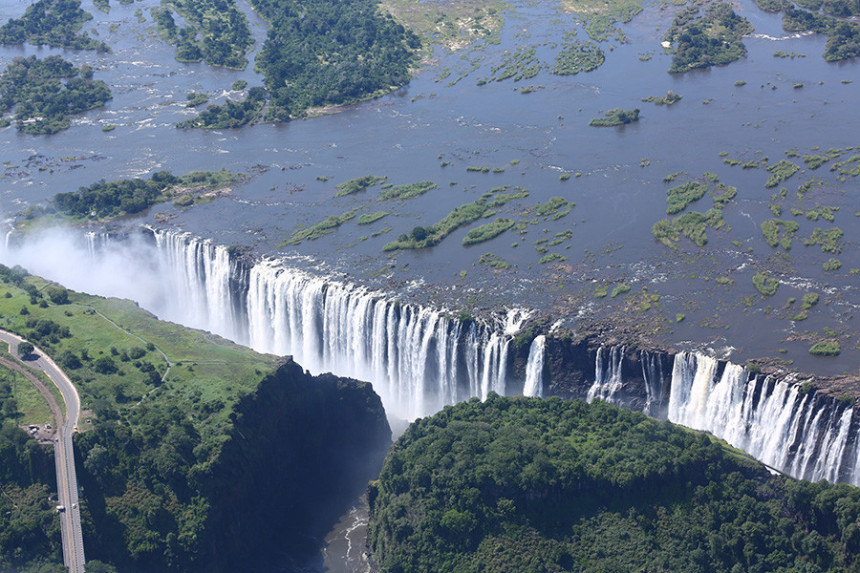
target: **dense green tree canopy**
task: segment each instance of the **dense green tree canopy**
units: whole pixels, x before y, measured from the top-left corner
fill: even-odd
[[[43,45],[76,49],[97,50],[101,52],[109,52],[110,48],[105,44],[79,32],[84,22],[91,20],[93,16],[80,8],[80,0],[39,0],[28,7],[21,18],[11,19],[0,28],[0,44],[20,44],[27,42],[36,45]]]
[[[858,567],[860,490],[846,485],[813,484],[770,475],[763,467],[706,436],[601,403],[499,397],[492,395],[483,403],[475,399],[413,423],[391,450],[378,481],[370,487],[371,517],[369,540],[378,562],[386,572],[509,571],[678,571],[697,572],[846,571]]]
[[[13,111],[18,130],[32,134],[51,134],[70,127],[70,116],[102,106],[113,96],[104,81],[92,79],[92,69],[85,65],[79,68],[58,56],[51,56],[41,59],[32,56],[28,58],[15,57],[0,76],[0,116]]]

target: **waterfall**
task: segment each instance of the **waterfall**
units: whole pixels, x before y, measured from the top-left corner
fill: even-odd
[[[855,411],[832,400],[828,401],[811,392],[803,392],[803,385],[791,377],[780,380],[767,376],[753,376],[743,367],[728,362],[718,378],[718,360],[702,354],[682,352],[676,356],[672,376],[668,420],[691,428],[708,431],[765,463],[798,478],[813,480],[846,481],[860,486],[860,475],[850,461],[857,459],[858,452],[848,450],[851,443],[855,451],[859,446],[850,435]]]
[[[663,370],[663,364],[659,355],[650,352],[646,350],[641,350],[639,356],[642,369],[643,378],[645,382],[646,402],[643,411],[646,415],[661,416],[665,417],[662,411],[663,397],[666,382]]]
[[[608,350],[602,345],[598,348],[595,366],[595,381],[588,391],[586,399],[589,403],[596,399],[604,400],[610,403],[620,403],[618,394],[623,386],[623,380],[621,370],[625,346],[613,346]]]
[[[543,394],[543,385],[542,374],[544,365],[545,345],[546,336],[540,335],[533,340],[530,349],[526,369],[526,381],[523,390],[524,396],[534,396],[541,397]]]
[[[372,382],[387,410],[408,419],[435,413],[442,407],[474,396],[485,398],[491,391],[505,395],[509,386],[508,366],[512,337],[529,313],[520,309],[510,311],[495,325],[455,319],[442,309],[402,303],[381,292],[300,271],[274,259],[261,259],[241,273],[226,247],[182,233],[168,232],[151,229],[171,296],[159,311],[167,318],[216,333],[266,353],[293,356],[297,362],[313,373],[330,372]]]

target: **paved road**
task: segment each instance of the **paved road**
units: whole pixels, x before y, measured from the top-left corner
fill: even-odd
[[[57,476],[59,505],[63,505],[67,509],[60,514],[64,556],[64,562],[71,573],[84,573],[85,558],[82,537],[77,483],[72,438],[79,420],[80,410],[80,398],[73,384],[63,371],[43,352],[38,347],[34,353],[38,358],[34,360],[27,360],[26,364],[44,372],[60,390],[66,405],[66,415],[64,420],[59,421],[55,441],[55,457]],[[0,339],[8,343],[12,356],[17,356],[17,346],[23,339],[12,333],[0,329]]]

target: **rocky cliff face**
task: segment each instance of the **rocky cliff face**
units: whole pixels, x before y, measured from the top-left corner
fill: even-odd
[[[294,362],[289,361],[275,373],[262,381],[256,393],[245,398],[238,404],[233,415],[234,429],[205,488],[211,508],[201,549],[204,555],[201,570],[214,571],[248,570],[253,565],[264,567],[272,563],[301,565],[319,555],[322,538],[336,520],[377,474],[392,438],[380,399],[369,384],[326,374],[314,378]]]

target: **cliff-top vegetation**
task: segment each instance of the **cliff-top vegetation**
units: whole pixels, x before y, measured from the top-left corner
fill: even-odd
[[[83,410],[75,445],[83,496],[81,506],[87,557],[113,563],[121,570],[198,571],[228,571],[266,557],[265,545],[273,542],[270,535],[256,528],[287,533],[286,551],[307,551],[313,535],[319,535],[317,518],[333,510],[325,504],[350,488],[348,478],[366,471],[365,455],[372,461],[387,444],[388,430],[379,399],[368,385],[331,377],[314,380],[288,359],[260,354],[210,334],[160,321],[131,302],[76,293],[26,273],[23,269],[0,267],[0,326],[32,341],[66,370],[80,393]],[[0,552],[11,531],[0,517]],[[4,492],[11,482],[0,479]]]
[[[693,572],[770,571],[845,571],[857,566],[860,547],[860,489],[845,485],[815,484],[772,475],[762,466],[711,437],[599,402],[564,401],[557,399],[504,398],[492,395],[484,403],[475,398],[413,423],[391,449],[378,481],[370,489],[371,514],[369,543],[383,572],[470,571],[686,571]]]

